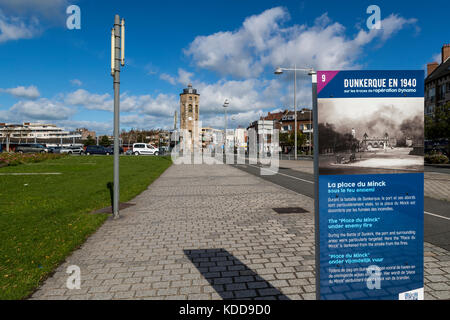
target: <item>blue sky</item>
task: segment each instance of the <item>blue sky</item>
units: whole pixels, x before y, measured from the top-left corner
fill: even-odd
[[[450,42],[446,16],[450,7],[445,1],[319,1],[253,1],[248,0],[208,1],[150,1],[130,0],[126,1],[82,0],[78,1],[56,0],[0,0],[0,59],[2,66],[0,81],[0,122],[38,121],[55,123],[69,129],[84,126],[102,133],[112,133],[112,79],[110,75],[110,30],[115,12],[126,19],[126,65],[121,74],[121,128],[168,128],[172,126],[174,110],[179,110],[179,94],[189,81],[199,90],[201,119],[204,125],[219,127],[223,126],[223,100],[230,99],[230,126],[245,126],[264,112],[293,107],[292,75],[274,76],[273,71],[276,66],[311,66],[318,70],[367,69],[423,69],[427,62],[439,59],[442,44]],[[71,4],[77,4],[81,10],[81,30],[67,30],[65,9]],[[381,9],[382,29],[370,30],[366,27],[367,7],[376,3]],[[311,101],[309,78],[302,76],[298,85],[298,106],[310,107]]]

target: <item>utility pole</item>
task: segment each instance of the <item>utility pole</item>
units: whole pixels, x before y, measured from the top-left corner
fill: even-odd
[[[111,31],[111,75],[113,76],[114,98],[114,172],[113,195],[113,215],[114,219],[119,219],[119,165],[120,149],[119,145],[120,109],[120,65],[124,66],[125,52],[125,23],[124,19],[120,20],[120,16],[116,14],[114,20],[114,27]]]

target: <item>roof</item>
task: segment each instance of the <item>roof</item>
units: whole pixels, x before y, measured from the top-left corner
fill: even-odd
[[[447,59],[447,60],[439,65],[425,80],[425,84],[438,79],[445,76],[450,75],[450,58]]]
[[[275,113],[270,113],[262,119],[269,120],[274,120],[279,122],[288,121],[294,121],[294,111],[290,111],[287,110]],[[307,121],[312,120],[312,110],[308,109],[302,109],[304,110],[297,111],[297,120],[300,121]],[[288,118],[290,115],[291,119]]]

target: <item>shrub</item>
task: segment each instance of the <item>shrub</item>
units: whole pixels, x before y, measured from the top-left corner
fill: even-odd
[[[34,154],[7,153],[0,153],[0,164],[11,166],[15,166],[28,163],[36,163],[48,160],[61,158],[67,155],[55,154],[48,154],[44,153]]]
[[[435,153],[433,154],[427,154],[425,157],[425,162],[431,164],[448,164],[449,162],[449,158],[446,156],[442,154],[439,154]]]

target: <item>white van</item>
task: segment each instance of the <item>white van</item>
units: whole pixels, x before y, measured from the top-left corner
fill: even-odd
[[[133,154],[137,156],[138,155],[153,155],[157,156],[159,154],[159,150],[151,145],[143,143],[136,143],[134,144],[133,145]]]

